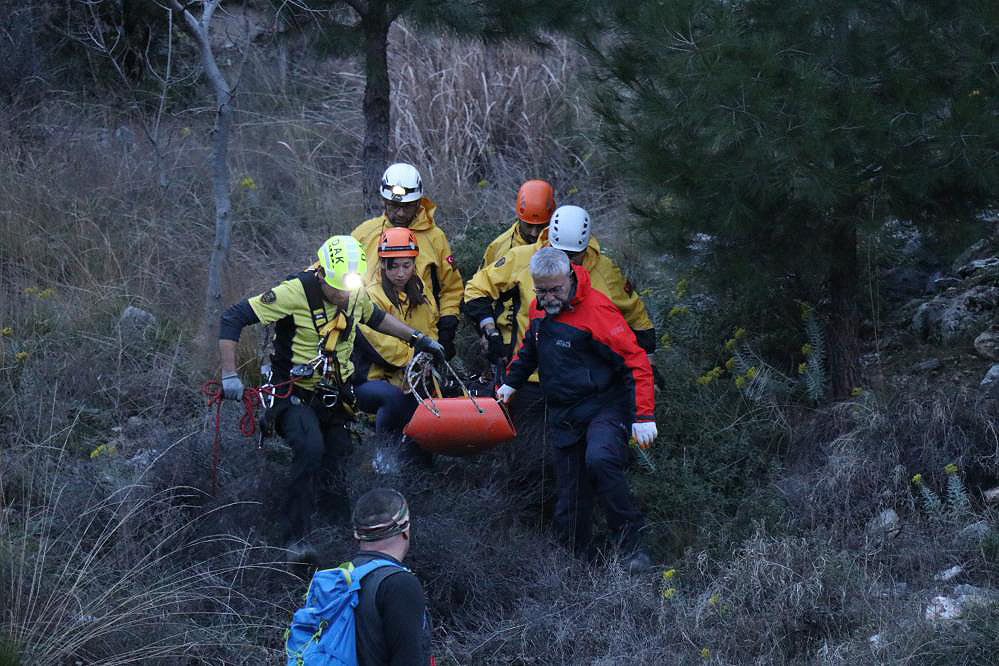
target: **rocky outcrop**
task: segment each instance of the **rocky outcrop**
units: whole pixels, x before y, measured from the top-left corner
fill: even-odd
[[[924,340],[950,345],[976,342],[976,349],[980,347],[992,353],[999,353],[999,254],[999,250],[991,239],[986,239],[969,248],[953,266],[953,275],[935,277],[931,282],[931,289],[937,292],[931,299],[919,305],[912,318],[912,327],[917,335]],[[987,334],[995,328],[995,333]]]
[[[974,339],[974,346],[977,353],[984,357],[995,361],[999,361],[999,324],[994,323]]]

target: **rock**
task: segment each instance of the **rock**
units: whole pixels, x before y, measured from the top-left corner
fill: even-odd
[[[988,490],[984,491],[983,495],[986,502],[993,503],[999,500],[999,487],[995,487]]]
[[[945,622],[950,622],[960,619],[966,611],[973,607],[986,605],[992,602],[996,594],[970,585],[956,585],[951,596],[937,596],[931,599],[924,612],[925,619],[931,623],[938,624]]]
[[[963,568],[959,565],[957,565],[938,573],[934,576],[934,580],[943,581],[949,581],[955,578],[963,572]]]
[[[926,372],[939,369],[941,365],[941,361],[934,357],[921,362],[914,366],[914,370]]]
[[[966,279],[980,272],[987,272],[992,273],[995,269],[999,269],[999,257],[990,257],[986,258],[973,260],[957,269],[957,273],[962,279]]]
[[[931,279],[928,290],[937,294],[945,292],[949,289],[960,287],[962,285],[962,281],[958,278],[949,276],[944,276]]]
[[[868,640],[871,650],[878,651],[884,647],[883,640],[880,634],[876,634],[869,637]]]
[[[988,393],[995,393],[999,394],[999,363],[995,363],[989,370],[981,381],[980,386]]]
[[[963,608],[959,606],[956,600],[945,596],[935,596],[930,602],[924,612],[925,619],[930,622],[937,623],[944,621],[952,621],[958,619],[963,612]]]
[[[975,260],[996,256],[999,251],[999,246],[992,240],[985,238],[975,243],[959,255],[955,260],[952,266],[954,273],[958,273],[960,268]]]
[[[977,353],[984,357],[992,360],[999,361],[999,324],[993,324],[974,339],[974,347]]]
[[[886,509],[879,514],[868,523],[866,530],[869,537],[877,539],[892,538],[898,535],[901,529],[899,517],[897,513],[892,509]]]
[[[999,304],[999,286],[987,285],[980,285],[952,294],[938,295],[918,307],[912,318],[912,326],[914,333],[922,339],[947,344],[960,344],[971,341],[978,331],[990,324]]]
[[[143,338],[150,330],[156,326],[157,320],[153,314],[140,308],[135,307],[130,305],[125,308],[121,314],[118,323],[119,328],[123,338]]]

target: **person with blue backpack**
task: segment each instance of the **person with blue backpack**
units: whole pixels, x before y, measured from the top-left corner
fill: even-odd
[[[394,489],[376,488],[362,495],[355,503],[352,518],[355,538],[359,545],[358,552],[348,561],[333,569],[320,570],[314,575],[306,595],[305,605],[294,614],[286,639],[287,666],[434,666],[435,662],[430,652],[430,625],[423,588],[416,576],[402,564],[410,546],[410,522],[408,506],[404,497]]]

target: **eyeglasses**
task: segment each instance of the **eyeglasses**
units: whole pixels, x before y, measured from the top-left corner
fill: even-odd
[[[566,285],[561,285],[556,287],[546,288],[534,288],[534,293],[538,296],[556,295],[561,293],[564,289]]]

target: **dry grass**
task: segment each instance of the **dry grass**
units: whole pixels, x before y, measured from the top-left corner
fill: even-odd
[[[69,660],[106,664],[153,663],[188,663],[191,656],[208,663],[258,663],[275,657],[276,639],[283,631],[283,613],[273,613],[277,581],[288,576],[270,560],[275,552],[255,546],[231,533],[211,533],[202,525],[212,512],[197,509],[200,492],[185,486],[156,488],[145,478],[149,468],[92,474],[104,465],[79,463],[62,445],[71,433],[61,433],[54,441],[16,451],[2,452],[0,490],[4,506],[0,527],[5,536],[0,559],[3,613],[0,631],[34,664],[62,664]],[[132,472],[132,482],[122,482]]]
[[[212,420],[198,394],[189,315],[200,302],[212,214],[204,164],[210,109],[172,108],[164,117],[160,161],[151,160],[142,117],[63,96],[27,110],[8,108],[0,134],[0,328],[11,328],[0,340],[0,663],[17,663],[5,641],[36,663],[267,663],[279,659],[281,634],[305,584],[271,562],[279,555],[267,547],[288,451],[275,443],[258,452],[235,432],[236,408],[225,409],[220,493],[207,497]],[[613,560],[588,565],[569,558],[548,535],[543,518],[510,494],[501,453],[466,461],[439,461],[434,472],[384,480],[369,469],[370,443],[360,444],[350,461],[352,494],[386,482],[397,483],[411,499],[415,524],[411,564],[425,583],[435,621],[434,650],[446,664],[763,664],[988,663],[983,648],[995,647],[996,614],[988,608],[959,629],[937,631],[917,621],[928,595],[946,590],[932,576],[955,562],[965,565],[964,583],[995,586],[996,546],[956,541],[963,524],[942,523],[926,514],[909,480],[917,471],[942,492],[944,464],[957,463],[971,491],[974,519],[996,524],[978,491],[999,478],[996,431],[989,405],[963,393],[862,399],[816,412],[744,402],[738,392],[694,386],[701,362],[677,348],[658,355],[672,388],[660,396],[664,441],[656,453],[659,472],[635,474],[635,485],[650,517],[649,544],[663,566],[645,576],[627,579]],[[418,162],[464,269],[475,265],[484,243],[511,220],[510,199],[524,177],[549,177],[562,200],[588,206],[610,248],[624,197],[587,137],[597,135],[580,97],[578,58],[560,41],[546,54],[449,39],[419,38],[401,26],[390,54],[398,103],[393,134],[400,156]],[[234,229],[226,298],[235,299],[266,287],[306,262],[322,236],[351,229],[360,219],[357,157],[360,153],[359,81],[354,64],[334,61],[292,67],[284,84],[267,52],[250,56],[241,85],[233,149]],[[616,255],[637,272],[647,271],[665,308],[664,274],[647,258],[641,237]],[[159,323],[141,337],[122,334],[115,322],[127,303],[156,313]],[[867,538],[866,523],[883,508],[895,508],[904,524],[899,537],[883,543]],[[344,527],[320,521],[330,564],[349,556],[352,545]],[[879,631],[886,640],[875,653],[866,639]],[[247,335],[243,358],[253,359],[253,336]],[[691,329],[691,336],[717,334],[711,327]],[[117,451],[89,458],[103,444]]]

